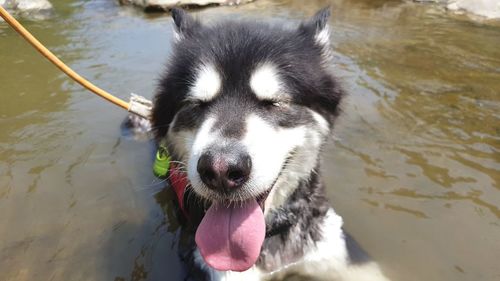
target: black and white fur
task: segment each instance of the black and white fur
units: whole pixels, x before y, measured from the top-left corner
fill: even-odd
[[[191,218],[183,226],[184,239],[180,246],[182,259],[189,265],[186,280],[277,280],[295,278],[302,280],[388,280],[348,234],[342,228],[342,219],[330,206],[324,194],[324,186],[320,173],[320,155],[322,147],[330,135],[344,92],[330,70],[328,19],[329,9],[320,10],[312,19],[295,26],[245,21],[226,21],[211,25],[204,25],[180,9],[174,9],[172,13],[176,35],[174,50],[159,86],[152,115],[153,127],[157,140],[166,143],[174,162],[181,163],[188,176],[191,185],[183,199]],[[198,224],[208,206],[217,201],[238,202],[249,198],[261,198],[266,222],[266,236],[259,259],[254,267],[244,272],[216,272],[205,265],[192,238]],[[234,151],[247,153],[251,160],[251,172],[240,188],[230,192],[209,188],[200,177],[196,167],[202,153],[223,151],[230,157]]]

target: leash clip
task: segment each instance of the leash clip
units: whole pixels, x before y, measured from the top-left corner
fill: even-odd
[[[159,178],[163,178],[167,177],[170,167],[170,157],[167,149],[166,146],[165,146],[161,144],[158,149],[156,155],[155,160],[153,166],[153,173]]]
[[[149,100],[139,95],[132,93],[131,92],[131,96],[129,102],[129,106],[128,111],[144,118],[149,120],[151,114],[152,108],[152,102]]]

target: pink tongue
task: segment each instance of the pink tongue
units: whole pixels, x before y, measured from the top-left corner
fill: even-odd
[[[263,212],[255,200],[252,199],[243,203],[238,203],[234,206],[228,207],[214,203],[206,213],[197,230],[195,240],[206,263],[217,270],[224,271],[245,271],[254,265],[260,253],[261,247],[265,237],[265,224]]]

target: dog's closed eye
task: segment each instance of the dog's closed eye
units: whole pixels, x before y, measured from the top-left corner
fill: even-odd
[[[265,99],[260,101],[261,106],[268,108],[272,108],[283,107],[288,103],[284,101],[275,100],[271,99]]]

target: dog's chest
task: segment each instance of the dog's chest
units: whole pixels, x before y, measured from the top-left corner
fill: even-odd
[[[301,260],[283,267],[273,272],[267,272],[262,270],[255,266],[244,272],[225,272],[221,274],[221,281],[237,281],[241,280],[250,281],[276,281],[280,280],[295,281],[325,281],[340,280],[338,269],[340,268],[344,268],[344,261],[342,260],[335,261],[330,258],[323,257],[321,253],[313,252],[306,256]],[[333,266],[334,262],[338,264],[337,266]]]

